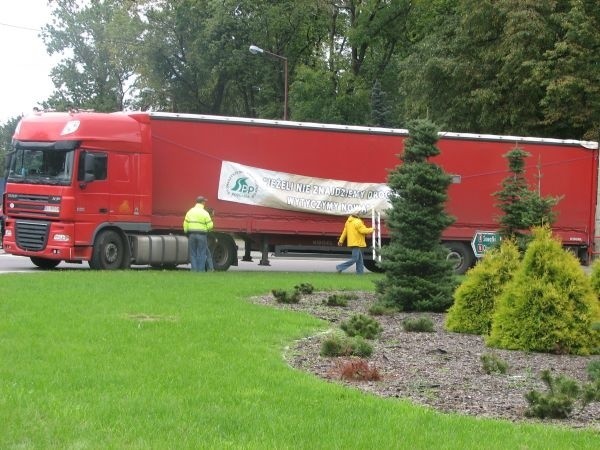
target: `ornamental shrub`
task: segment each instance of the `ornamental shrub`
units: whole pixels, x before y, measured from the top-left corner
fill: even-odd
[[[338,367],[341,379],[353,381],[378,381],[382,378],[376,366],[372,365],[366,360],[362,358],[358,358],[342,362]]]
[[[294,287],[295,291],[299,293],[300,294],[312,294],[314,290],[314,288],[312,284],[308,283],[302,283]]]
[[[552,237],[551,230],[547,227],[538,227],[533,229],[533,239],[526,250],[523,261],[499,298],[492,319],[491,333],[486,340],[487,344],[494,347],[530,351],[579,354],[584,355],[597,352],[600,345],[600,332],[591,326],[600,319],[600,308],[598,300],[593,292],[589,278],[583,271],[576,257],[571,253],[563,249],[560,242]]]
[[[294,291],[292,294],[287,291],[279,289],[273,289],[272,294],[275,298],[277,303],[291,304],[295,303],[299,303],[300,299],[300,295],[298,291]]]
[[[594,292],[599,299],[600,299],[600,259],[595,261],[592,265],[590,277],[591,284]]]
[[[468,271],[464,280],[454,293],[454,303],[450,308],[446,317],[445,326],[449,331],[484,335],[489,334],[491,328],[492,316],[497,299],[502,292],[507,282],[511,280],[518,267],[520,258],[517,246],[511,239],[504,239],[498,247],[490,249],[477,264],[477,265]]]
[[[367,357],[371,356],[373,352],[373,347],[364,338],[357,336],[353,338],[335,333],[328,337],[322,342],[320,354],[326,357],[349,356]]]
[[[338,306],[345,307],[348,305],[348,301],[357,299],[359,297],[355,294],[351,293],[343,293],[339,294],[335,294],[329,295],[327,299],[322,302],[328,306]]]
[[[407,332],[434,332],[434,321],[429,317],[423,316],[416,318],[409,318],[405,319],[402,323],[403,329]]]
[[[340,325],[341,329],[349,336],[360,336],[366,339],[375,339],[382,331],[382,327],[376,320],[368,316],[362,314],[358,314],[351,317],[349,321],[342,322]]]
[[[560,419],[567,418],[571,413],[576,402],[580,395],[581,389],[580,385],[573,379],[560,375],[553,377],[548,369],[542,372],[541,377],[549,390],[545,393],[541,393],[535,390],[530,391],[525,396],[529,406],[525,413],[526,417],[549,418],[555,418]]]
[[[495,373],[502,374],[506,374],[509,366],[507,362],[503,360],[497,355],[493,353],[484,353],[480,358],[484,372],[489,375]]]

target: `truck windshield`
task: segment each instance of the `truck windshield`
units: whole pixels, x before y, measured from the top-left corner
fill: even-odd
[[[43,184],[60,185],[70,185],[73,171],[74,150],[41,149],[37,148],[35,149],[19,148],[11,156],[8,168],[7,181],[15,183]]]

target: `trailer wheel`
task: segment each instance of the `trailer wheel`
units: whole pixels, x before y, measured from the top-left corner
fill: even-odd
[[[30,259],[33,264],[41,269],[48,270],[54,269],[61,261],[59,260],[55,260],[44,258],[35,257],[31,257]]]
[[[446,259],[453,263],[454,272],[458,275],[462,275],[475,263],[475,257],[470,247],[463,242],[445,242],[444,245],[449,251]]]
[[[119,233],[113,230],[106,230],[99,233],[95,241],[93,249],[92,257],[89,264],[92,269],[103,270],[114,270],[123,269],[128,267],[128,256],[125,245],[122,238]]]
[[[372,260],[364,260],[364,266],[370,271],[376,273],[383,273],[383,269],[382,269],[378,266],[376,261]]]
[[[225,271],[229,269],[229,267],[235,263],[237,258],[237,246],[234,241],[229,235],[220,233],[213,233],[211,236],[213,242],[210,246],[213,259],[214,267],[215,271]]]

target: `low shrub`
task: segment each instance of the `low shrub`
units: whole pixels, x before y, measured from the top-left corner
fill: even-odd
[[[567,418],[572,412],[574,405],[580,394],[581,389],[578,383],[573,379],[560,375],[553,378],[549,370],[542,371],[541,378],[548,388],[548,392],[544,394],[534,390],[528,392],[525,396],[529,406],[525,412],[526,417],[549,418],[555,418],[560,419]]]
[[[295,291],[299,293],[300,294],[306,294],[304,295],[312,294],[314,291],[314,287],[309,283],[302,283],[300,284],[295,286]]]
[[[402,325],[404,330],[408,332],[434,332],[434,321],[429,317],[423,316],[418,318],[408,318],[402,321]]]
[[[495,373],[506,374],[508,367],[508,363],[503,360],[493,353],[487,353],[480,356],[483,367],[484,372],[489,375]]]
[[[351,317],[349,321],[342,322],[340,325],[341,329],[345,331],[347,335],[351,337],[356,336],[360,336],[366,339],[375,339],[382,331],[381,325],[374,319],[368,316],[362,314],[358,314]]]
[[[320,355],[326,357],[349,356],[368,357],[372,355],[373,351],[373,347],[363,338],[359,336],[352,338],[338,334],[334,334],[329,336],[322,342]]]
[[[300,299],[300,294],[296,291],[289,293],[288,291],[277,289],[273,289],[272,293],[278,303],[291,304],[299,303]]]
[[[351,293],[343,293],[341,294],[333,294],[328,297],[327,300],[324,300],[323,303],[329,306],[343,306],[343,307],[347,306],[349,300],[354,300],[358,298],[357,294]]]
[[[399,311],[396,307],[387,305],[382,302],[376,302],[372,304],[368,311],[370,314],[374,316],[391,315]]]
[[[346,307],[348,304],[348,300],[344,297],[340,295],[336,294],[332,294],[325,300],[323,300],[323,303],[328,306],[337,306]]]
[[[593,359],[588,365],[586,369],[587,374],[590,381],[595,382],[600,382],[600,359]]]
[[[355,381],[377,381],[381,380],[381,376],[378,370],[374,365],[370,365],[367,360],[361,358],[357,359],[353,359],[342,362],[338,367],[339,376],[341,379]]]

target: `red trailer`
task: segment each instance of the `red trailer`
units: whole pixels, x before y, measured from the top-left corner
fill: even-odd
[[[115,269],[138,265],[171,267],[188,262],[187,240],[182,231],[182,219],[198,194],[208,198],[207,206],[213,209],[216,228],[211,244],[217,270],[238,264],[236,239],[245,241],[245,260],[253,249],[262,251],[261,264],[268,264],[268,254],[329,256],[341,253],[336,241],[349,212],[370,218],[374,210],[385,215],[391,190],[385,185],[388,172],[398,164],[407,130],[167,113],[37,113],[22,119],[15,132],[8,166],[4,210],[6,217],[4,248],[7,253],[30,257],[34,264],[50,269],[62,261],[75,262],[88,261],[93,269]],[[476,261],[470,244],[478,230],[493,231],[499,228],[495,194],[509,171],[505,154],[517,145],[530,153],[526,174],[544,196],[561,196],[554,231],[585,262],[593,252],[598,184],[598,144],[593,142],[452,133],[440,133],[440,155],[434,160],[453,176],[447,209],[457,220],[444,232],[443,241],[457,262],[457,272],[463,272]],[[371,251],[367,251],[365,263],[370,270],[377,270]],[[385,245],[387,235],[383,219],[382,240]]]

